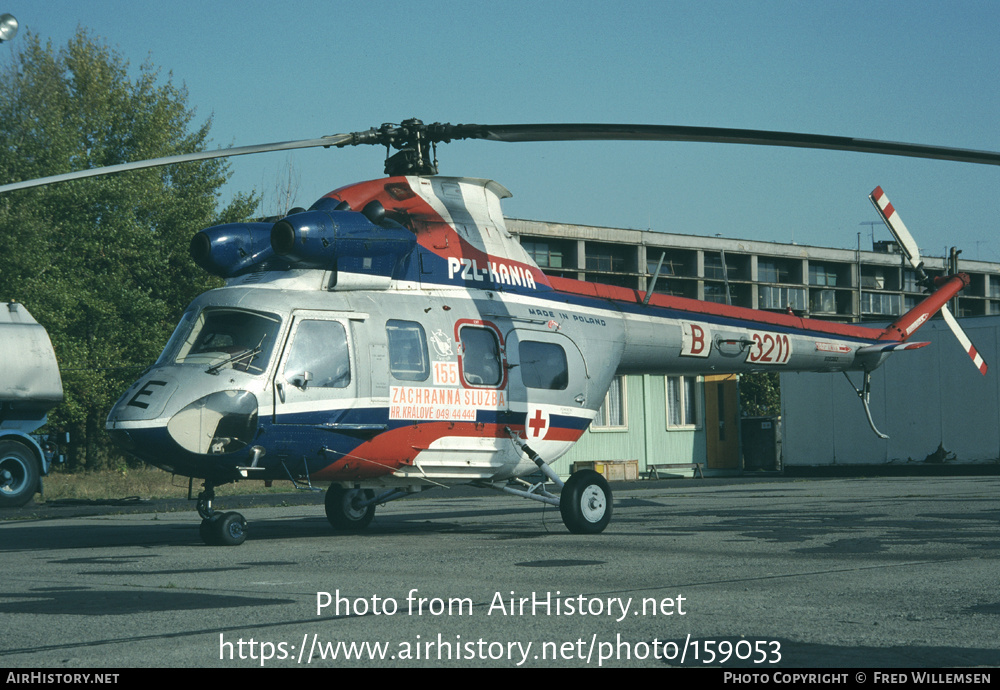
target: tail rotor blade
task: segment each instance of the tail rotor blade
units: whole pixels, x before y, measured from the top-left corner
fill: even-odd
[[[941,313],[949,327],[963,348],[973,361],[974,366],[985,376],[987,372],[988,366],[956,319],[946,305],[941,309]]]

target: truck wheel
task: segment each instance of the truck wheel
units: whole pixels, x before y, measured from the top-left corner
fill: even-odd
[[[40,463],[31,450],[21,443],[14,441],[0,441],[0,508],[10,508],[22,506],[29,502],[38,489],[40,477]]]

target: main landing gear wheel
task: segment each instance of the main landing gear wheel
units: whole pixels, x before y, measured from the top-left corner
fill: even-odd
[[[596,534],[604,531],[610,521],[613,510],[613,500],[610,486],[603,476],[592,470],[582,470],[575,473],[566,481],[561,493],[559,505],[564,524],[574,534]]]
[[[0,445],[0,508],[9,507],[19,507],[28,503],[38,489],[40,474],[39,462],[34,453],[24,445],[15,441],[2,441]]]
[[[375,504],[361,505],[363,501],[371,500],[375,494],[372,490],[354,489],[347,489],[333,483],[326,492],[325,501],[325,509],[328,520],[334,529],[342,531],[360,531],[367,527],[373,519],[375,511]]]

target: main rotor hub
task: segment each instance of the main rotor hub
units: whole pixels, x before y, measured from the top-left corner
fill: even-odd
[[[406,119],[398,125],[386,123],[378,130],[381,142],[386,146],[387,154],[384,171],[388,176],[407,175],[436,175],[438,172],[436,156],[436,147],[437,139],[432,134],[431,129],[441,125],[426,126],[420,119]],[[397,153],[389,155],[390,148],[398,149]]]

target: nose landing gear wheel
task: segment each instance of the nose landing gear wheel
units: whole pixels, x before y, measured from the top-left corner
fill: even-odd
[[[241,514],[234,512],[217,513],[210,517],[203,520],[199,528],[201,538],[205,544],[215,546],[234,546],[242,544],[246,539],[246,530],[247,524],[245,519]]]
[[[208,546],[236,546],[242,544],[246,539],[247,522],[241,514],[234,512],[217,513],[211,506],[214,499],[214,485],[206,480],[205,487],[198,497],[197,510],[202,519],[199,530],[202,541]]]
[[[561,493],[559,507],[564,524],[574,534],[596,534],[604,531],[610,521],[613,510],[613,502],[612,493],[607,481],[598,473],[592,470],[582,470],[573,474],[566,482]]]

